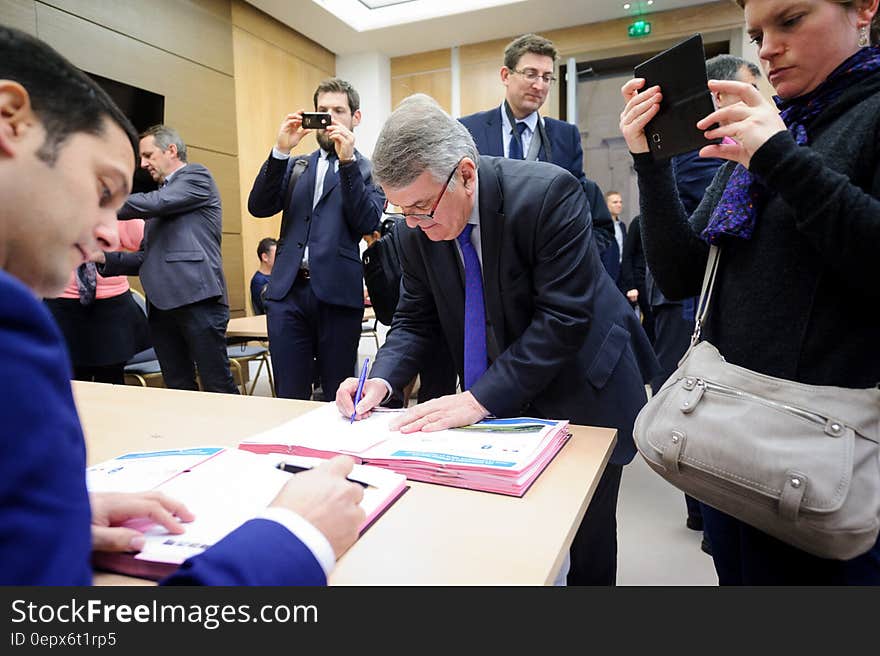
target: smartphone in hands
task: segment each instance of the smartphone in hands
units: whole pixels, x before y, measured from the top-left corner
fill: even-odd
[[[302,127],[305,129],[325,129],[332,124],[331,114],[328,112],[302,112]]]

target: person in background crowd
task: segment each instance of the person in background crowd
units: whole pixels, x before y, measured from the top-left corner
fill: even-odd
[[[579,180],[586,194],[592,218],[592,234],[600,253],[604,252],[613,240],[611,219],[602,200],[602,193],[597,184],[585,176],[583,168],[583,153],[580,134],[576,126],[550,117],[542,117],[539,112],[556,80],[555,63],[559,53],[551,41],[537,34],[525,34],[515,39],[506,46],[500,71],[501,82],[505,89],[505,97],[500,106],[463,117],[459,119],[470,131],[480,154],[554,163],[567,170]]]
[[[267,237],[258,242],[257,253],[260,264],[258,269],[253,275],[250,282],[251,302],[255,315],[265,314],[264,298],[270,279],[275,260],[277,247],[277,240]]]
[[[64,335],[73,366],[73,379],[78,380],[117,384],[124,384],[124,364],[135,354],[150,347],[150,341],[146,316],[133,298],[127,278],[123,276],[106,278],[98,274],[94,262],[84,262],[72,273],[66,288],[58,297],[44,300]],[[139,250],[144,230],[144,220],[132,220],[119,223],[118,229],[122,248],[128,251]]]
[[[640,316],[644,330],[649,339],[653,344],[655,336],[653,315],[646,292],[646,264],[642,245],[640,223],[640,217],[636,215],[630,223],[625,240],[622,254],[620,279],[617,287],[623,292],[636,314]]]
[[[319,148],[306,156],[291,156],[291,152],[311,130],[303,128],[303,109],[287,115],[281,123],[274,147],[256,177],[248,201],[249,212],[256,217],[271,217],[283,210],[282,227],[276,263],[265,297],[268,333],[272,349],[277,396],[284,398],[311,399],[314,381],[319,379],[328,401],[340,383],[354,371],[364,311],[363,268],[357,245],[362,236],[377,231],[384,203],[381,191],[372,184],[370,161],[355,148],[354,129],[361,121],[360,96],[349,82],[334,77],[321,82],[313,95],[314,110],[332,114],[332,124],[315,132]]]
[[[139,149],[141,165],[160,186],[157,190],[131,194],[118,212],[119,219],[148,217],[141,249],[134,253],[98,251],[94,257],[102,276],[139,275],[148,303],[147,313],[151,338],[166,386],[173,389],[199,390],[196,373],[205,391],[238,394],[229,366],[225,336],[229,312],[221,252],[222,210],[219,190],[209,170],[198,163],[188,163],[186,145],[175,128],[157,124],[141,134]]]
[[[617,191],[609,190],[605,195],[605,203],[612,220],[611,226],[613,237],[609,245],[602,253],[602,260],[605,267],[614,282],[619,285],[620,279],[623,250],[627,232],[626,224],[620,219],[623,209],[623,202],[621,194]]]

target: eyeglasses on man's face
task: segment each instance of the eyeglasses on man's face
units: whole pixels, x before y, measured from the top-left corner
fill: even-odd
[[[400,209],[396,206],[390,205],[386,199],[384,207],[384,212],[387,217],[393,219],[405,219],[409,218],[418,221],[429,221],[433,220],[434,215],[438,206],[455,174],[462,160],[459,160],[449,175],[439,195],[433,205],[431,209],[427,214],[419,213],[408,213],[389,211],[390,208]]]
[[[551,73],[541,74],[535,69],[531,68],[527,68],[522,70],[512,69],[512,72],[521,75],[527,81],[530,83],[534,83],[539,79],[549,86],[556,82],[557,78],[553,75]]]

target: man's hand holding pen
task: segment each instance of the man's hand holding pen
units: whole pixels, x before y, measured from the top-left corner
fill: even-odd
[[[387,395],[388,391],[385,383],[378,379],[367,379],[364,382],[361,397],[356,409],[354,400],[358,389],[359,379],[352,377],[343,381],[337,391],[336,398],[337,409],[344,417],[349,418],[356,412],[355,420],[360,420],[370,416],[371,412],[376,406],[380,405]]]

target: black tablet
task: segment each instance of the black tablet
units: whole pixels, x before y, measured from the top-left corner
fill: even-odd
[[[708,87],[702,38],[700,34],[696,34],[636,66],[634,70],[635,77],[646,79],[645,89],[659,84],[663,96],[659,111],[647,125],[645,131],[650,150],[655,160],[664,159],[700,148],[711,143],[720,143],[721,139],[707,140],[696,126],[697,122],[714,111],[712,97]]]

